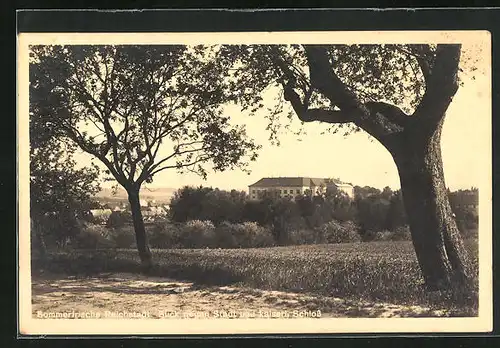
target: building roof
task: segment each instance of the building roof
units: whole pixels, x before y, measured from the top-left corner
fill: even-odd
[[[292,187],[306,187],[319,186],[322,184],[326,184],[327,180],[332,180],[336,184],[348,184],[336,179],[321,178],[299,177],[279,177],[275,178],[263,178],[248,187]]]

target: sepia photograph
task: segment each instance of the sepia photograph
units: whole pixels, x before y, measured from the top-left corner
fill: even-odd
[[[487,332],[492,330],[491,35],[486,31],[448,31],[210,33],[39,33],[21,33],[18,37],[19,304],[20,332],[24,334],[202,334],[455,332]]]

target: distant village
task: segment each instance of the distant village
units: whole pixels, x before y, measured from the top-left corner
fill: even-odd
[[[93,199],[98,203],[98,207],[91,209],[90,213],[93,218],[103,223],[106,221],[113,212],[130,212],[130,209],[127,196],[124,190],[120,189],[115,192],[110,189],[104,189]],[[145,222],[153,221],[158,218],[166,217],[169,209],[169,205],[171,198],[176,190],[171,188],[160,188],[162,189],[148,190],[142,193],[142,198],[140,201],[141,209]]]
[[[141,199],[141,210],[145,222],[153,221],[155,218],[162,217],[166,217],[169,209],[169,205],[167,204],[157,203],[156,200],[151,200]],[[123,201],[118,203],[113,204],[100,202],[101,206],[99,209],[92,209],[90,212],[93,217],[98,220],[106,221],[113,212],[129,212],[130,210],[129,205],[127,201]]]

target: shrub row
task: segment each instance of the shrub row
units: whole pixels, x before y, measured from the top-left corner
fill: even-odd
[[[151,248],[167,249],[174,248],[250,248],[277,246],[275,234],[271,227],[264,227],[254,222],[235,223],[223,222],[216,227],[211,221],[192,220],[185,223],[157,222],[146,227]],[[287,230],[286,244],[290,245],[346,243],[364,241],[393,241],[412,240],[408,227],[400,227],[392,231],[382,231],[374,233],[360,233],[358,226],[350,221],[341,222],[333,220],[314,229],[296,228]],[[76,236],[64,245],[87,249],[126,248],[136,248],[135,232],[132,225],[128,224],[118,227],[112,228],[90,223],[82,223]]]
[[[249,248],[268,247],[276,245],[275,239],[271,228],[261,226],[254,222],[235,223],[223,222],[216,227],[211,221],[192,220],[184,223],[158,222],[147,227],[150,246],[154,248],[164,249],[175,248]],[[312,244],[327,244],[357,242],[362,241],[358,226],[350,221],[343,222],[331,221],[313,229],[295,229],[288,231],[287,244],[293,245]],[[133,226],[127,225],[117,228],[109,228],[99,225],[86,223],[73,241],[72,245],[78,248],[92,249],[119,248],[135,248],[136,244]],[[369,240],[388,241],[411,240],[408,228],[399,228],[394,231],[384,231],[376,233],[370,236]]]
[[[263,247],[272,246],[274,241],[270,230],[253,222],[248,222],[236,224],[225,222],[216,227],[209,221],[192,220],[184,224],[162,223],[158,223],[149,231],[150,243],[153,248],[203,248],[207,247],[230,248],[242,248]]]
[[[151,247],[156,248],[244,248],[269,247],[276,244],[271,228],[261,226],[254,222],[235,223],[223,222],[216,227],[209,221],[192,220],[183,224],[161,223],[155,225],[149,232]],[[342,222],[332,221],[312,230],[302,229],[289,231],[288,244],[316,244],[333,243],[356,242],[360,240],[356,225],[351,222]]]

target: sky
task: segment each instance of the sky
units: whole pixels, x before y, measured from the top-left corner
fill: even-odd
[[[262,113],[252,117],[241,111],[237,105],[225,106],[225,114],[230,115],[232,124],[245,125],[249,137],[262,146],[257,160],[249,165],[250,175],[238,169],[215,173],[209,170],[206,181],[194,174],[180,174],[173,170],[164,171],[156,175],[152,184],[147,184],[149,188],[159,187],[178,188],[188,185],[217,187],[221,189],[233,189],[244,190],[263,177],[295,177],[300,176],[337,178],[355,185],[381,188],[388,186],[397,190],[400,186],[399,179],[396,167],[391,156],[383,146],[364,132],[356,133],[345,136],[341,133],[320,135],[327,126],[317,122],[304,124],[304,129],[307,134],[299,137],[291,132],[279,135],[280,146],[272,145],[268,139],[267,122]],[[442,136],[442,153],[446,185],[452,190],[462,189],[478,186],[481,179],[480,155],[484,153],[485,148],[484,135],[490,131],[491,113],[491,91],[489,75],[479,73],[474,81],[470,76],[464,78],[464,85],[460,87],[448,109]],[[88,160],[87,155],[81,154],[82,164]],[[487,64],[487,60],[477,64]],[[111,182],[103,186],[111,186]]]

